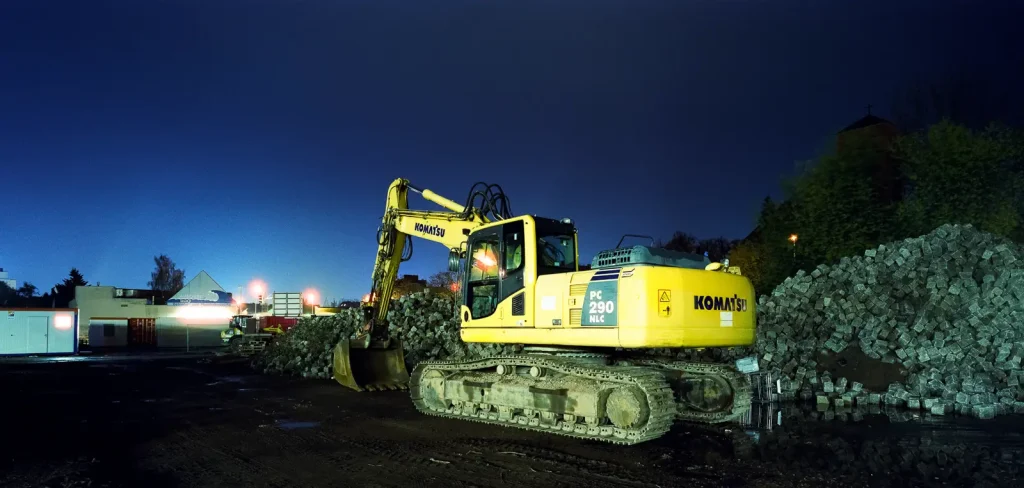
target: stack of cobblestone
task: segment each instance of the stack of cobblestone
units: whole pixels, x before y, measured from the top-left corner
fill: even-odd
[[[435,294],[429,290],[404,296],[392,301],[388,316],[389,332],[394,337],[402,340],[408,369],[425,360],[487,357],[517,351],[517,347],[509,346],[464,343],[459,337],[457,307],[453,300]],[[357,309],[345,309],[335,315],[301,319],[298,324],[274,341],[272,345],[253,359],[253,366],[264,373],[297,375],[309,378],[332,378],[333,347],[344,337],[353,338],[364,323],[362,313]]]
[[[1024,413],[1024,369],[1024,250],[1014,242],[982,232],[970,225],[943,225],[927,235],[886,244],[834,264],[796,273],[758,301],[758,339],[753,349],[715,351],[710,359],[731,360],[756,353],[762,370],[766,369],[782,380],[783,397],[834,405],[890,405],[939,414],[969,414],[984,419],[1007,413]],[[886,385],[876,385],[886,369],[898,375]],[[699,355],[683,352],[678,355],[692,359]],[[848,358],[856,358],[856,367],[847,364]]]

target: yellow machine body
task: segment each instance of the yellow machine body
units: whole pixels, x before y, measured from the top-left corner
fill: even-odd
[[[506,298],[497,305],[495,313],[475,319],[469,306],[461,306],[463,317],[461,339],[473,343],[512,343],[569,346],[640,348],[688,348],[749,346],[755,341],[755,305],[752,285],[743,277],[728,273],[652,266],[630,266],[602,274],[597,270],[542,276],[536,279],[532,288],[521,291],[524,313],[516,315],[515,296]],[[593,281],[596,276],[615,276],[607,280]]]
[[[461,338],[466,342],[624,348],[732,347],[752,345],[755,338],[755,310],[754,291],[750,281],[732,269],[710,270],[634,263],[585,271],[575,271],[575,262],[565,265],[567,271],[538,275],[538,241],[549,236],[537,237],[535,218],[524,216],[488,225],[475,230],[470,237],[470,250],[463,285],[468,298],[460,308]],[[506,237],[496,248],[477,236],[488,233],[489,228]],[[493,287],[497,284],[499,297],[487,292],[472,295],[476,288]],[[524,229],[522,240],[517,240],[512,232],[502,232],[510,226]],[[495,259],[501,264],[490,268],[478,265],[480,260]],[[577,255],[575,238],[573,234],[571,256]],[[570,257],[567,249],[561,256]]]
[[[662,436],[676,419],[712,423],[736,420],[750,410],[750,379],[729,364],[691,362],[630,352],[635,349],[736,347],[753,345],[756,335],[755,295],[751,282],[726,260],[715,264],[703,256],[674,252],[650,246],[618,247],[597,253],[589,269],[580,270],[577,231],[571,220],[510,214],[504,194],[492,195],[494,185],[472,190],[465,206],[399,179],[391,184],[380,231],[371,291],[366,300],[367,325],[360,337],[337,344],[334,355],[334,379],[354,390],[408,388],[417,410],[429,415],[458,418],[621,444],[634,444]],[[468,343],[517,344],[527,346],[523,353],[495,357],[422,361],[408,372],[399,340],[387,337],[386,316],[405,248],[414,237],[437,242],[449,250],[449,271],[460,271],[462,292],[458,304],[461,340]],[[446,210],[442,211],[409,210],[406,195],[412,189]],[[485,203],[475,206],[473,198],[483,195]]]

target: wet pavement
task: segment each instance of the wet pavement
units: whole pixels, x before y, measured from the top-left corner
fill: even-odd
[[[1024,417],[1012,416],[988,420],[877,409],[817,411],[814,405],[758,405],[746,424],[711,427],[681,424],[660,440],[627,447],[424,416],[414,410],[406,392],[357,393],[340,387],[335,382],[254,375],[244,363],[220,357],[158,358],[0,363],[0,415],[11,420],[0,448],[0,486],[246,486],[446,486],[688,486],[808,486],[1024,486]]]
[[[873,486],[1018,486],[1024,472],[1024,416],[1012,415],[985,421],[969,417],[943,416],[894,408],[822,409],[806,404],[756,405],[744,432],[751,440],[750,445],[737,451],[738,456],[800,469],[827,470],[850,482],[869,482]]]

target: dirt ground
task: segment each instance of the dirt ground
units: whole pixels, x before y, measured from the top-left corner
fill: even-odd
[[[776,456],[761,456],[752,438],[741,429],[709,429],[681,426],[660,440],[628,448],[420,415],[412,406],[406,392],[355,393],[330,381],[261,376],[251,372],[244,363],[217,359],[179,358],[30,364],[0,364],[0,411],[6,421],[0,449],[0,487],[91,487],[114,486],[157,488],[166,486],[213,487],[424,486],[463,487],[560,486],[570,487],[625,486],[695,487],[712,486],[866,486],[838,473],[826,464],[796,466]]]

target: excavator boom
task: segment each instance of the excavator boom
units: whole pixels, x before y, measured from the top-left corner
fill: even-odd
[[[417,188],[401,177],[389,186],[384,214],[377,234],[378,250],[372,277],[372,286],[363,306],[365,323],[357,338],[350,340],[346,337],[335,348],[333,362],[334,378],[342,385],[360,391],[367,389],[399,389],[407,387],[409,376],[405,364],[401,341],[388,336],[387,316],[401,263],[410,258],[412,248],[411,237],[419,237],[442,244],[449,249],[449,269],[457,269],[465,251],[465,244],[472,229],[493,221],[485,215],[487,207],[480,209],[472,206],[474,197],[472,192],[466,205],[461,205],[429,190]],[[408,195],[410,190],[420,194],[427,200],[437,204],[446,210],[413,210],[408,208]]]

